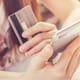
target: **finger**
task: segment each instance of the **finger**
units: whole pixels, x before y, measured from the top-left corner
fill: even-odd
[[[46,63],[47,61],[48,63],[48,59],[52,56],[53,52],[53,50],[52,46],[48,44],[41,52],[37,54],[33,57],[31,62],[30,65],[29,70],[37,70],[43,68]]]
[[[56,29],[55,25],[47,23],[40,22],[38,23],[34,26],[29,28],[27,31],[23,32],[22,36],[25,38],[32,36],[37,33],[42,32],[46,32],[54,29],[55,31]]]
[[[41,33],[37,35],[25,43],[20,47],[20,51],[24,53],[35,46],[36,45],[40,43],[42,41],[47,39],[51,39],[52,38],[52,34],[46,33]]]
[[[5,40],[3,36],[1,34],[0,36],[0,47],[5,41]]]
[[[72,59],[67,70],[67,73],[71,79],[75,71],[79,65],[80,61],[80,46],[75,52],[75,54],[74,54]]]
[[[39,52],[44,48],[46,44],[50,43],[51,39],[46,40],[42,41],[39,45],[37,45],[29,51],[25,53],[26,56],[30,56]]]
[[[64,51],[62,56],[61,57],[60,61],[58,62],[62,65],[60,66],[65,69],[65,71],[68,66],[71,60],[74,53],[79,46],[80,48],[80,36],[72,42]]]

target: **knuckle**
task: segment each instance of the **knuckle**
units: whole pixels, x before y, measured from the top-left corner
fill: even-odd
[[[43,22],[39,22],[35,25],[45,25],[43,26],[48,25],[49,25],[54,28],[56,28],[56,25],[54,24]]]
[[[51,24],[51,27],[54,29],[56,29],[56,25],[55,24]]]
[[[35,25],[38,26],[42,26],[44,23],[43,22],[39,22]]]
[[[43,34],[38,34],[38,36],[40,39],[41,40],[45,39],[45,34],[41,33]]]
[[[36,24],[36,26],[41,27],[44,29],[53,29],[57,30],[56,27],[56,26],[57,25],[48,23],[42,22],[40,22]]]
[[[51,42],[48,40],[46,40],[41,43],[45,45]]]
[[[50,40],[46,40],[45,43],[46,44],[50,43]]]
[[[79,35],[76,42],[80,44],[80,37]]]
[[[38,36],[41,40],[50,39],[52,38],[52,35],[49,33],[41,33],[43,34],[39,34]],[[48,42],[47,40],[46,42]]]

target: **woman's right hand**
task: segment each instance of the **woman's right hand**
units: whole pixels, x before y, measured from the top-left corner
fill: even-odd
[[[53,47],[49,44],[46,45],[45,48],[44,48],[39,52],[35,55],[33,56],[32,61],[31,61],[27,72],[21,73],[5,72],[0,72],[0,79],[9,80],[71,80],[72,77],[77,67],[80,63],[80,37],[79,37],[73,41],[64,51],[62,54],[61,58],[60,59],[56,64],[52,64],[52,63],[48,61],[49,59],[53,54]]]
[[[79,37],[73,41],[64,51],[62,54],[61,58],[60,59],[56,64],[52,64],[52,63],[48,61],[49,59],[53,54],[53,48],[50,44],[46,45],[46,47],[41,51],[35,55],[33,57],[27,72],[22,76],[24,80],[71,80],[72,77],[76,69],[80,63],[80,37]]]

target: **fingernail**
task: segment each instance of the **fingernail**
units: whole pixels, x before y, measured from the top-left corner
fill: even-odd
[[[27,53],[26,51],[25,56],[28,57],[32,56],[28,51]]]
[[[27,32],[23,32],[22,35],[22,37],[26,38],[24,37],[29,37],[29,33]],[[26,34],[25,35],[25,33],[26,33]]]
[[[25,35],[23,31],[22,36],[22,37],[26,37],[23,35]]]
[[[22,47],[19,47],[19,51],[21,52],[25,52],[24,51]]]

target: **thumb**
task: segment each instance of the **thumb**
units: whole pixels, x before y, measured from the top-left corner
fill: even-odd
[[[42,51],[35,55],[32,59],[31,64],[29,68],[31,70],[37,70],[42,68],[43,66],[44,68],[45,63],[48,62],[49,58],[53,55],[53,49],[51,45],[49,43]]]

